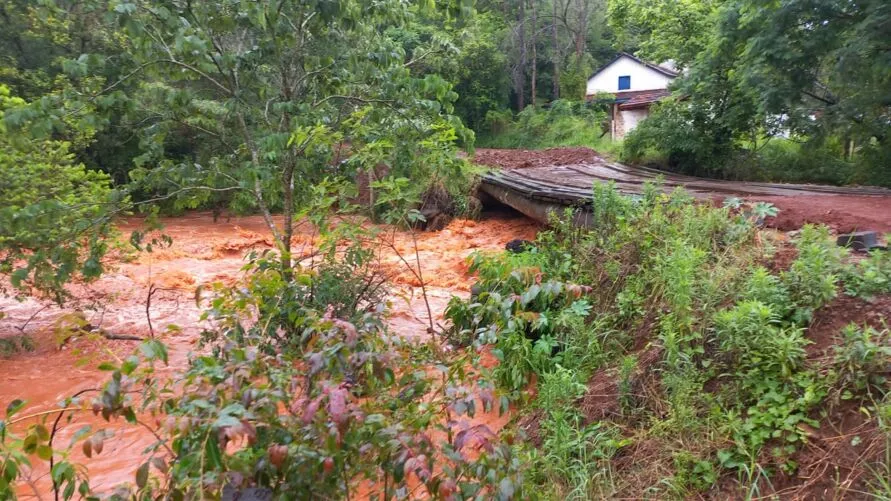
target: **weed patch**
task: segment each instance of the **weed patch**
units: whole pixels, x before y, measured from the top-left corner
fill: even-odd
[[[772,480],[794,478],[812,447],[813,431],[832,419],[825,406],[844,399],[877,413],[888,391],[889,359],[887,331],[871,326],[833,327],[831,340],[811,339],[811,328],[821,330],[825,310],[841,299],[884,294],[886,257],[877,253],[852,265],[846,250],[836,247],[825,227],[806,226],[792,242],[789,265],[773,270],[764,267],[775,251],[758,230],[761,219],[777,212],[771,205],[730,200],[721,207],[697,204],[682,190],[666,196],[649,184],[638,197],[622,196],[611,185],[596,185],[589,206],[596,224],[584,230],[570,226],[571,212],[553,220],[551,230],[540,233],[534,245],[517,254],[474,254],[470,268],[478,273],[477,295],[469,301],[453,300],[447,312],[455,343],[491,346],[500,359],[497,382],[520,402],[529,380],[538,380],[538,393],[530,403],[539,421],[530,455],[536,460],[531,488],[554,497],[607,497],[629,492],[660,497],[689,497],[696,493],[733,491],[750,497],[775,491]],[[648,471],[646,475],[615,455],[647,450]],[[821,346],[822,357],[813,357],[814,344]],[[859,487],[866,488],[866,475],[858,475]],[[659,443],[657,452],[639,444]]]

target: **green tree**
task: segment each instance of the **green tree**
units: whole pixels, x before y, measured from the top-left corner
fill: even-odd
[[[250,4],[236,0],[213,2],[145,1],[113,1],[111,6],[130,41],[129,57],[135,64],[121,80],[141,79],[135,99],[150,125],[139,130],[147,152],[136,160],[140,167],[131,174],[144,185],[177,199],[180,207],[196,207],[222,192],[234,192],[236,201],[260,210],[283,255],[282,267],[290,268],[290,248],[295,210],[309,198],[313,184],[327,177],[348,175],[357,167],[387,164],[395,175],[413,174],[420,178],[431,172],[411,171],[414,166],[430,166],[455,172],[461,161],[454,159],[454,143],[460,138],[471,141],[458,119],[450,115],[456,95],[445,80],[435,75],[412,75],[413,61],[401,45],[386,34],[388,29],[411,22],[426,6],[405,3],[356,0],[342,2],[285,0]],[[171,137],[185,132],[199,144],[191,155],[172,159],[165,147]],[[280,207],[285,215],[281,224],[273,220],[273,211]],[[457,7],[440,5],[450,16],[462,13]],[[415,185],[423,189],[425,178]]]
[[[859,151],[858,168],[876,182],[888,182],[887,159],[891,158],[891,120],[891,70],[891,49],[887,45],[886,27],[891,23],[891,7],[884,1],[869,1],[852,4],[843,0],[771,2],[758,0],[739,0],[717,4],[713,9],[700,11],[694,22],[684,22],[696,9],[660,15],[658,4],[632,2],[614,3],[611,21],[627,31],[639,27],[640,45],[646,56],[675,57],[689,68],[687,74],[675,83],[677,94],[686,98],[683,104],[666,106],[634,131],[626,144],[626,152],[634,158],[650,147],[663,152],[675,168],[698,173],[748,174],[758,160],[758,149],[781,132],[807,144],[806,152],[835,143],[844,145],[844,154],[850,161]],[[699,26],[690,37],[671,27]]]
[[[634,51],[644,59],[659,62],[672,60],[682,67],[687,67],[708,47],[714,36],[716,10],[724,0],[614,0],[609,3],[608,14],[609,25],[617,32],[619,44],[622,48]]]
[[[0,199],[4,200],[0,212],[0,273],[11,276],[11,284],[18,290],[45,293],[60,303],[65,299],[64,284],[79,277],[89,280],[98,277],[102,270],[101,259],[107,248],[105,240],[112,232],[111,220],[118,196],[110,189],[108,176],[100,172],[89,170],[74,161],[67,142],[33,138],[28,131],[28,122],[20,123],[22,116],[13,112],[27,105],[24,99],[13,97],[7,87],[0,85],[0,170],[3,174],[0,183]],[[15,128],[8,127],[6,122],[17,122]]]
[[[71,153],[89,168],[109,173],[117,185],[127,183],[132,160],[138,153],[138,142],[128,121],[130,113],[121,97],[111,92],[83,108],[82,96],[96,94],[104,87],[119,79],[126,63],[123,59],[126,39],[120,35],[116,26],[107,22],[107,0],[61,0],[38,2],[19,0],[5,0],[0,3],[0,22],[3,26],[0,36],[0,83],[6,84],[13,94],[27,100],[33,108],[44,108],[48,113],[65,109],[67,113],[56,117],[68,120],[64,127],[57,123],[51,126],[54,138],[69,141]],[[131,81],[115,87],[119,94],[128,93],[135,88],[135,82]],[[70,122],[77,117],[79,124]],[[65,103],[75,105],[68,109]]]

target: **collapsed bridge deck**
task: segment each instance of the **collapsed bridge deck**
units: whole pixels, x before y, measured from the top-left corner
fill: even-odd
[[[817,185],[722,181],[668,173],[644,167],[630,166],[607,160],[593,153],[583,161],[559,165],[543,165],[521,168],[493,170],[482,177],[481,190],[504,204],[512,207],[534,219],[546,222],[550,211],[567,206],[584,206],[590,202],[592,187],[595,183],[614,182],[617,189],[624,194],[640,194],[645,183],[660,180],[661,189],[667,193],[680,186],[697,199],[720,199],[733,196],[750,199],[785,197],[820,196],[834,196],[838,195],[888,197],[887,211],[891,212],[891,189],[871,187],[842,187]],[[584,211],[579,211],[580,224],[588,224]]]

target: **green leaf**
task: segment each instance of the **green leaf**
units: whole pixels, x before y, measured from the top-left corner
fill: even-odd
[[[212,438],[208,438],[206,441],[205,451],[209,462],[212,468],[223,468],[222,456],[218,443]]]
[[[15,399],[8,404],[6,408],[6,416],[8,420],[10,418],[14,415],[24,407],[27,402],[21,399]]]
[[[147,485],[149,470],[149,462],[146,462],[140,465],[135,474],[135,479],[137,487],[141,489]]]
[[[47,445],[42,445],[37,447],[36,451],[36,455],[41,459],[47,461],[51,459],[53,454],[53,451],[51,447]]]

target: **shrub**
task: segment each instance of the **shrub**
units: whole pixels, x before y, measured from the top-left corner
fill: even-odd
[[[796,308],[794,319],[801,324],[809,323],[814,310],[832,300],[837,294],[836,286],[839,277],[844,249],[837,246],[830,238],[828,228],[821,226],[805,225],[795,243],[798,250],[798,257],[791,265],[788,271],[782,273],[782,279]]]
[[[405,496],[410,486],[428,497],[469,497],[494,495],[501,498],[523,497],[523,477],[512,447],[502,442],[488,426],[467,422],[479,409],[506,408],[506,402],[496,402],[491,386],[482,379],[465,380],[466,372],[447,368],[468,366],[473,361],[463,358],[431,362],[430,355],[389,335],[375,311],[355,315],[351,321],[336,317],[334,307],[323,310],[277,274],[280,268],[274,256],[264,256],[250,263],[251,277],[242,289],[220,293],[207,313],[215,328],[204,336],[207,350],[191,359],[185,372],[173,380],[158,377],[155,367],[168,361],[165,347],[157,341],[145,341],[135,355],[102,366],[112,377],[92,403],[93,412],[107,419],[123,417],[132,425],[147,427],[158,439],[145,450],[145,460],[135,472],[135,484],[117,487],[114,498],[222,498],[252,495],[274,498],[325,499],[352,497],[358,484],[366,480],[386,498]],[[54,443],[45,421],[56,416],[43,412],[20,416],[21,401],[15,401],[0,424],[0,449],[3,457],[0,491],[6,494],[32,453],[44,462],[56,457],[52,473],[60,498],[91,495],[85,469],[72,464],[67,448]],[[105,431],[86,429],[73,438],[88,457],[102,453]],[[293,277],[303,288],[338,287],[314,273]],[[36,423],[19,435],[17,422],[37,419]],[[81,400],[67,399],[65,409],[79,409]],[[343,291],[319,292],[317,297],[336,297]]]
[[[891,294],[891,253],[878,250],[872,250],[867,257],[850,266],[846,267],[842,275],[846,294],[853,296],[868,298],[880,294]]]
[[[844,397],[851,398],[853,393],[865,392],[869,393],[877,391],[880,395],[887,392],[886,382],[888,373],[891,368],[891,333],[888,329],[876,330],[870,327],[860,327],[855,324],[849,324],[842,331],[842,342],[833,348],[835,352],[833,367],[836,372],[837,382],[837,387],[845,392]]]
[[[505,113],[492,113],[486,117],[493,132],[491,136],[481,136],[478,142],[480,146],[515,148],[539,148],[559,146],[606,146],[603,125],[606,119],[606,108],[599,102],[561,100],[552,101],[549,108],[535,108],[530,106],[518,113],[514,121],[508,121]]]

